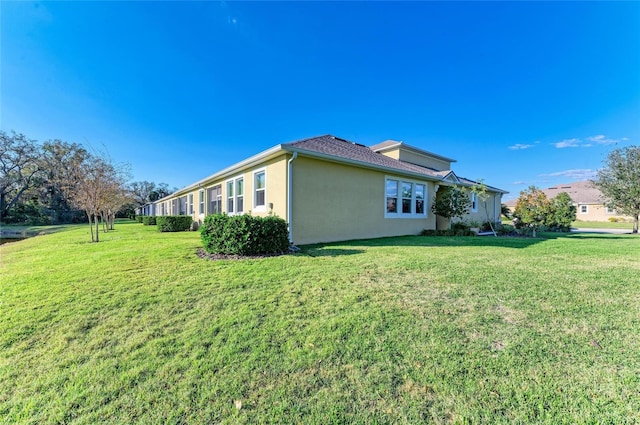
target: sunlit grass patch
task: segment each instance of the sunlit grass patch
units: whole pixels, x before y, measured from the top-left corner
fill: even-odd
[[[639,246],[637,237],[626,235],[547,235],[543,238],[443,237],[407,237],[307,246],[299,254],[258,259],[209,261],[198,258],[199,234],[190,232],[166,234],[141,224],[121,224],[92,245],[88,228],[80,227],[1,246],[0,301],[0,418],[7,423],[396,423],[635,423],[640,421],[640,351]]]

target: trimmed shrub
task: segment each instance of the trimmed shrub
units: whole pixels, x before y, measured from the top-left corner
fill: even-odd
[[[471,231],[468,227],[467,229],[461,228],[455,229],[450,229],[445,230],[425,229],[420,232],[420,236],[477,236],[475,232]]]
[[[144,216],[143,215],[142,220],[143,225],[156,225],[156,221],[157,217],[155,216]]]
[[[142,223],[143,222],[143,218],[144,216],[137,215],[139,216],[135,216],[135,220],[139,223]]]
[[[157,230],[161,232],[173,232],[190,231],[193,220],[191,216],[183,215],[177,216],[159,216],[156,218]]]
[[[286,221],[275,216],[255,217],[247,214],[232,216],[224,214],[214,214],[206,217],[203,224],[200,228],[204,248],[207,252],[216,254],[247,255],[279,254],[287,252],[289,248],[288,229]]]

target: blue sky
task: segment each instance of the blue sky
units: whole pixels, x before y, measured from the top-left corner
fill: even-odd
[[[108,150],[114,161],[131,163],[134,180],[149,180],[182,187],[276,144],[328,133],[367,145],[394,139],[458,160],[453,169],[459,176],[478,179],[511,192],[511,198],[531,184],[541,187],[589,178],[612,148],[640,144],[640,2],[392,2],[18,2],[0,2],[0,129],[20,132],[40,141],[56,138]]]

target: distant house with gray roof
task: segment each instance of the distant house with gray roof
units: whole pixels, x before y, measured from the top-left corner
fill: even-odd
[[[556,197],[560,193],[565,192],[570,196],[576,208],[576,212],[577,220],[586,221],[608,221],[613,218],[619,219],[630,220],[630,217],[626,217],[616,213],[614,209],[607,207],[600,191],[591,181],[579,181],[575,182],[555,185],[542,190],[549,199]],[[513,199],[505,203],[512,211],[515,206],[517,199]]]

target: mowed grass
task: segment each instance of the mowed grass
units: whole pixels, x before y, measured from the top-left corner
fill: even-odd
[[[1,246],[0,309],[0,423],[192,423],[313,423],[592,423],[629,424],[640,423],[640,239],[632,235],[548,235],[539,239],[479,237],[472,238],[404,237],[304,247],[301,254],[241,261],[209,261],[198,258],[199,233],[162,234],[136,223],[120,223],[97,244],[89,243],[89,228],[76,228]]]
[[[575,221],[572,223],[572,227],[577,228],[616,229],[627,229],[631,231],[633,228],[633,222],[609,222],[581,221]]]

